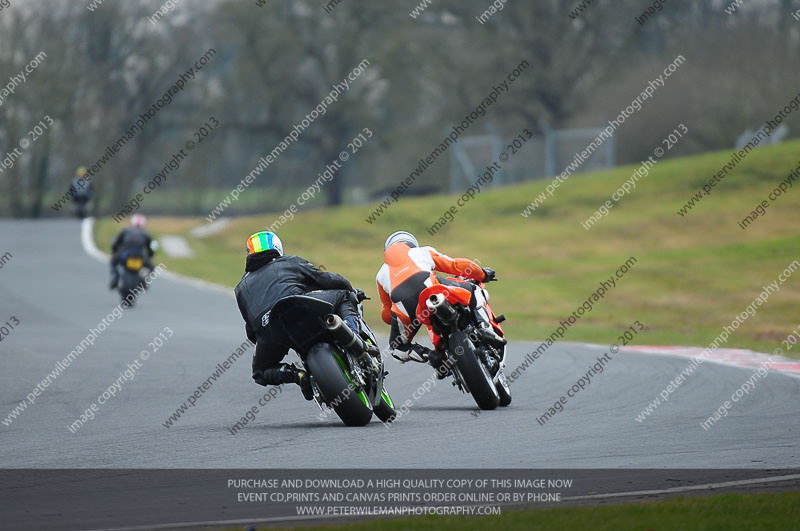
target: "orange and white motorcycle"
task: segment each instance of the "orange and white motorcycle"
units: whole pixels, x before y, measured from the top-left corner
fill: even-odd
[[[466,287],[436,283],[425,289],[420,295],[416,314],[419,322],[426,325],[435,349],[428,357],[439,356],[443,359],[430,360],[440,374],[453,376],[455,385],[464,392],[472,395],[480,409],[489,410],[510,405],[512,399],[508,384],[503,373],[506,346],[503,331],[500,325],[506,318],[502,315],[495,315],[487,302],[481,305],[481,311],[485,310],[488,314],[491,332],[482,328],[470,305],[473,296],[479,296],[488,301],[484,283],[469,279],[450,277],[451,283],[475,284],[474,292]]]

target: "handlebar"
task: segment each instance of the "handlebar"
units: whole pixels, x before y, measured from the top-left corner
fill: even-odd
[[[470,278],[457,276],[456,278],[460,279],[466,282],[472,283],[476,285],[479,285],[484,282],[490,282],[499,281],[496,277],[486,281],[480,281]]]
[[[355,291],[356,297],[358,302],[360,303],[364,301],[365,300],[371,300],[371,298],[367,296],[365,292],[362,290],[357,288],[353,291]]]

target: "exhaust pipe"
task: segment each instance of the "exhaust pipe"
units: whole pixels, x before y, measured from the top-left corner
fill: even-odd
[[[365,345],[363,341],[348,327],[338,315],[331,314],[327,316],[325,321],[326,327],[336,341],[343,347],[350,350],[355,354],[360,357],[366,354]]]
[[[446,323],[451,323],[457,318],[457,311],[450,305],[442,294],[433,294],[426,302],[426,307],[442,321]]]

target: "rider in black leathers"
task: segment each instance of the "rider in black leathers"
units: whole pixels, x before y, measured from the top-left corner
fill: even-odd
[[[117,266],[121,264],[128,252],[133,252],[140,253],[144,260],[144,267],[149,270],[153,269],[151,259],[153,255],[152,240],[148,233],[144,229],[146,218],[140,214],[135,214],[131,219],[131,226],[124,229],[113,239],[111,246],[112,254],[110,262],[111,276],[110,289],[116,289],[119,279]]]
[[[338,274],[321,271],[304,259],[296,256],[284,256],[281,240],[274,233],[262,232],[252,235],[248,241],[248,255],[246,260],[245,273],[235,289],[238,307],[245,322],[245,329],[248,339],[257,345],[252,362],[252,377],[255,382],[263,386],[295,383],[299,385],[306,399],[312,400],[313,393],[307,373],[293,365],[281,363],[290,347],[280,342],[266,325],[268,314],[279,300],[290,295],[308,295],[331,303],[335,312],[359,337],[358,293],[346,278]],[[374,356],[380,356],[377,347],[365,342],[364,349]],[[269,241],[268,245],[260,246],[259,242]]]
[[[92,198],[93,192],[93,185],[90,177],[87,177],[87,169],[81,165],[76,171],[76,175],[69,188],[69,192],[76,207],[76,214],[80,219],[87,215],[86,207]]]

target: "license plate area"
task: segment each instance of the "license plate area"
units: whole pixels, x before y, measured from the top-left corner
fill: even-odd
[[[132,271],[138,271],[142,268],[143,264],[143,259],[139,257],[128,257],[126,261],[126,268]]]

